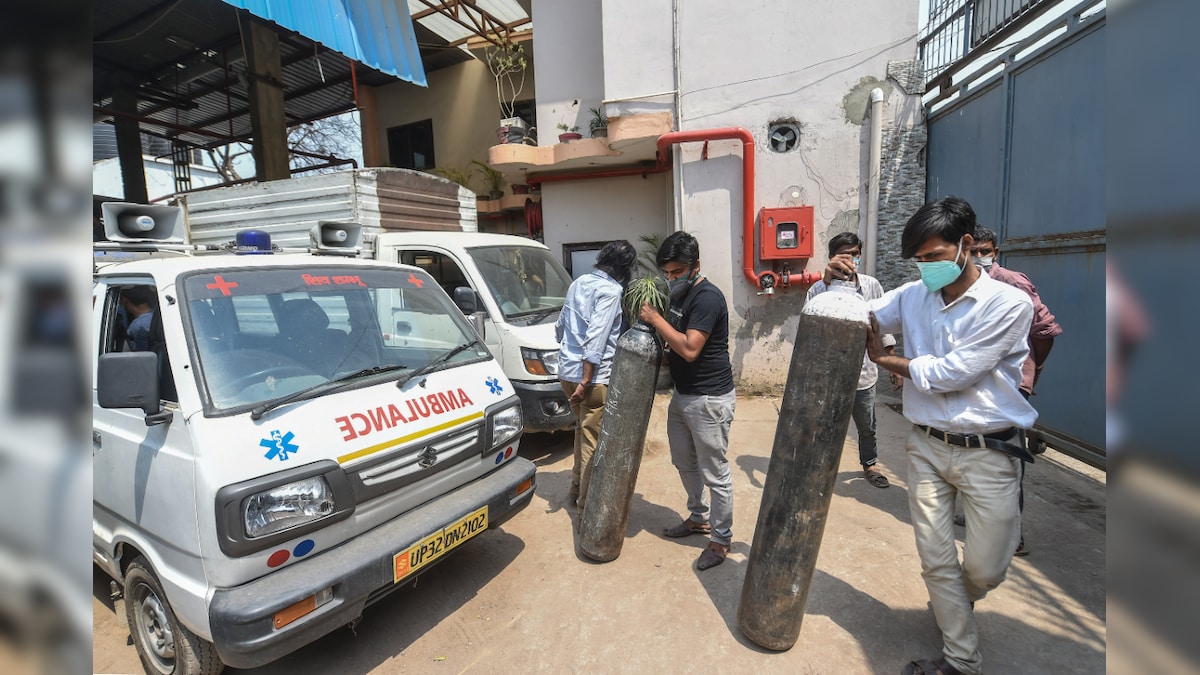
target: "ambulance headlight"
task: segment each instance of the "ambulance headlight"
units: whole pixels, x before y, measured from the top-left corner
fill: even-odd
[[[491,448],[507,442],[519,434],[523,429],[523,419],[519,402],[518,404],[497,411],[492,414],[489,422],[490,430]]]
[[[247,497],[242,504],[242,512],[246,536],[252,538],[265,536],[328,517],[337,511],[333,490],[323,476],[315,476],[282,485]]]

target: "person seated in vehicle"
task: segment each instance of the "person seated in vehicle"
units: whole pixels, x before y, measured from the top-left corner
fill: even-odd
[[[150,351],[150,331],[156,304],[154,290],[149,286],[133,286],[123,290],[120,297],[120,302],[128,322],[126,329],[127,351]]]

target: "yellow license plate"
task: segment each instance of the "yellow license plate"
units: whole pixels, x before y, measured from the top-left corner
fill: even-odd
[[[429,535],[402,552],[395,554],[393,558],[394,574],[394,584],[398,582],[443,556],[472,537],[487,529],[488,525],[488,508],[486,505],[440,530]]]

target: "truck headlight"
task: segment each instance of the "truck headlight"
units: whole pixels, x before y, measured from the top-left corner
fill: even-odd
[[[538,350],[522,347],[521,350],[523,363],[525,368],[530,374],[537,375],[557,375],[558,371],[558,350]]]
[[[242,512],[247,537],[261,537],[327,517],[337,511],[333,492],[323,476],[314,476],[305,479],[278,486],[250,496],[243,501]]]
[[[519,434],[523,429],[523,419],[520,405],[516,405],[494,412],[490,419],[490,429],[491,447],[495,447],[507,442]]]

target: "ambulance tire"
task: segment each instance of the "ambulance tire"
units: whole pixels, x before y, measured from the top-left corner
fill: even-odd
[[[224,668],[213,645],[197,636],[179,623],[157,578],[144,557],[139,556],[130,563],[125,575],[124,596],[126,620],[140,659],[146,672],[150,674],[173,675],[218,675]]]

